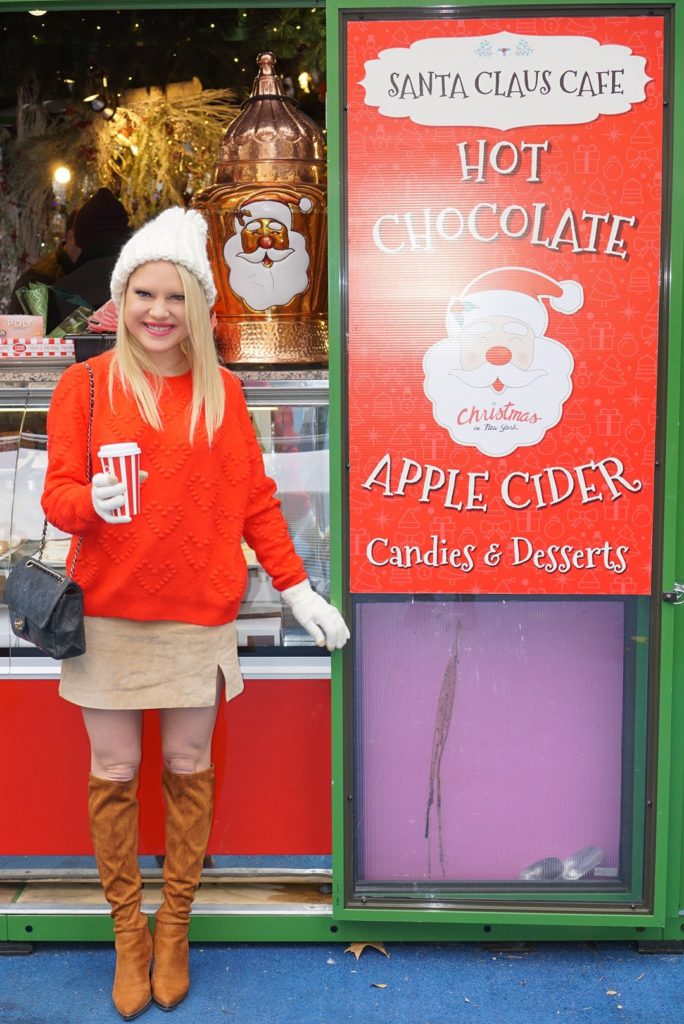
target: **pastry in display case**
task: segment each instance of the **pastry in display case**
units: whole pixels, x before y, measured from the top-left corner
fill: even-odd
[[[296,548],[304,562],[312,587],[328,600],[329,596],[329,477],[328,390],[327,379],[245,380],[247,403],[265,459],[267,473],[277,482],[278,496]],[[0,386],[0,655],[11,660],[14,655],[44,657],[31,646],[15,637],[9,628],[8,609],[2,601],[5,580],[11,567],[23,556],[38,554],[43,528],[43,515],[40,502],[47,465],[46,419],[53,387],[39,386]],[[243,653],[313,646],[313,641],[295,622],[251,548],[243,542],[248,581],[237,624],[239,646]],[[49,524],[43,560],[63,570],[71,541],[68,536]]]

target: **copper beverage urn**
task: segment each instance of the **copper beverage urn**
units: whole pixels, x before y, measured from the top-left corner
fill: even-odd
[[[214,184],[193,197],[192,206],[201,211],[209,223],[209,249],[218,296],[214,311],[217,319],[216,338],[221,355],[227,364],[322,366],[327,364],[327,206],[324,140],[320,129],[289,100],[275,71],[276,57],[271,53],[261,53],[257,59],[259,70],[251,95],[222,137]]]

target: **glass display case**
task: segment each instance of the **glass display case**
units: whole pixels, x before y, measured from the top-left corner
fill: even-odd
[[[329,594],[329,482],[328,385],[326,379],[259,379],[255,372],[243,382],[249,409],[264,455],[267,472],[278,484],[278,495],[296,547],[305,564],[313,588],[327,598]],[[40,658],[43,664],[52,662],[10,632],[7,605],[3,603],[4,584],[10,568],[22,557],[38,553],[43,526],[40,501],[47,464],[46,418],[54,384],[36,383],[5,387],[0,379],[0,657],[7,659],[9,674],[22,674]],[[266,665],[275,656],[289,664],[294,658],[301,662],[298,671],[292,663],[291,670],[302,676],[301,659],[321,661],[320,651],[293,618],[251,549],[242,543],[248,570],[248,584],[238,620],[238,641],[242,655]],[[71,538],[49,525],[43,560],[63,570]],[[289,675],[287,665],[278,669],[278,675]],[[320,663],[310,669],[321,675]]]

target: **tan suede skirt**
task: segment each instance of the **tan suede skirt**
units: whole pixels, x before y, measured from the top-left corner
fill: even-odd
[[[235,622],[213,627],[166,621],[141,622],[131,620],[85,616],[86,654],[62,661],[59,693],[65,700],[84,707],[119,710],[211,706],[215,702],[217,681],[223,676],[225,697],[227,701],[241,692],[244,686],[238,659]]]

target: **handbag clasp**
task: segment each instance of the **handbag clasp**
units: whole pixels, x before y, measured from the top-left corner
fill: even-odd
[[[26,568],[34,567],[51,576],[61,582],[63,582],[65,578],[59,573],[53,570],[44,564],[37,560],[32,559],[28,559],[26,563]]]

